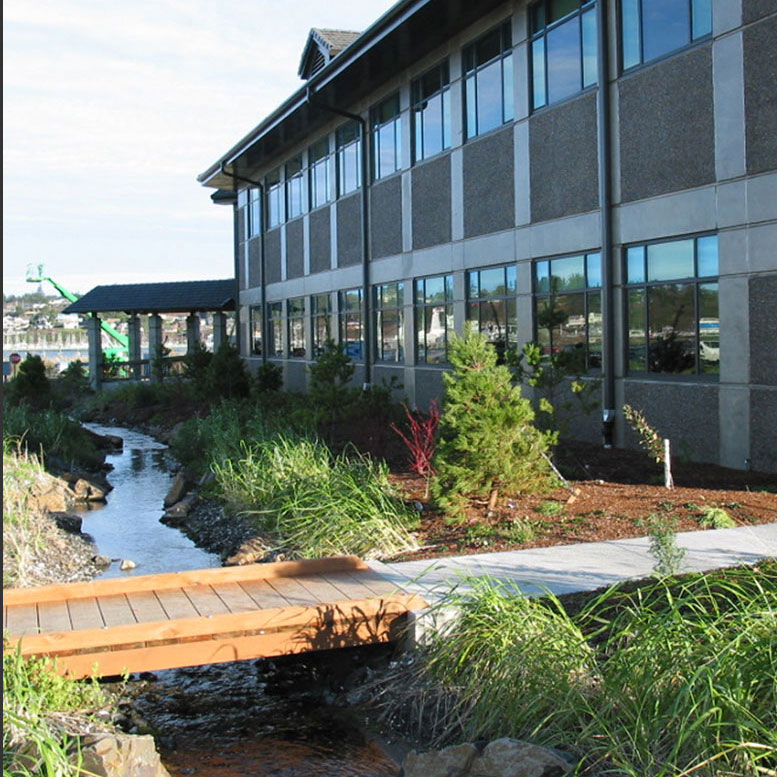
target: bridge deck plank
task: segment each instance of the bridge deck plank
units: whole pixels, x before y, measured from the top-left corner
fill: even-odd
[[[107,626],[115,626],[124,624],[137,622],[134,614],[126,595],[122,594],[115,594],[113,595],[97,597],[97,601],[103,620]]]
[[[106,625],[101,613],[95,597],[87,597],[89,598],[77,599],[68,601],[67,605],[69,612],[73,630],[101,628]]]
[[[128,592],[126,596],[135,619],[139,623],[146,623],[169,619],[154,591],[140,591],[136,592]]]
[[[15,636],[20,636],[39,633],[39,623],[38,619],[37,608],[35,604],[28,604],[10,609],[7,615],[6,630]]]
[[[265,609],[280,608],[288,605],[289,601],[276,590],[265,580],[257,580],[253,581],[244,581],[240,583],[241,588],[247,593],[259,608]]]
[[[168,616],[171,620],[181,618],[195,617],[199,614],[193,603],[182,589],[172,590],[161,590],[155,592],[160,603]]]
[[[67,631],[72,630],[72,625],[68,609],[66,602],[42,602],[37,605],[39,621],[41,632],[48,632]]]

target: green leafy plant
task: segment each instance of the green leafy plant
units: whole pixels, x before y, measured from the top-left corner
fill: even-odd
[[[658,577],[677,575],[681,570],[686,551],[677,544],[676,525],[676,517],[654,513],[648,517],[647,522],[649,529],[650,551],[656,561],[654,572]]]
[[[17,374],[10,382],[5,390],[5,400],[8,405],[15,406],[24,403],[33,408],[38,409],[48,408],[51,400],[51,385],[46,373],[45,365],[40,356],[28,354],[24,360],[19,364]]]
[[[548,516],[553,516],[558,515],[564,512],[564,506],[558,502],[550,501],[543,501],[539,506],[535,508],[536,512]]]
[[[640,444],[657,463],[664,463],[664,484],[666,488],[673,488],[673,481],[671,473],[671,462],[668,456],[668,440],[662,439],[661,435],[650,425],[642,412],[629,405],[623,405],[623,411],[625,419],[639,437]]]
[[[328,339],[317,361],[309,367],[310,374],[309,393],[311,405],[315,410],[317,424],[322,424],[328,427],[328,440],[333,443],[335,425],[346,415],[349,409],[358,397],[359,389],[350,385],[355,369],[353,362],[346,352],[344,346]]]
[[[737,524],[723,508],[709,506],[703,508],[698,520],[700,525],[706,528],[721,529],[737,527]]]
[[[260,395],[280,391],[283,387],[283,370],[280,366],[270,362],[265,362],[257,369],[255,379],[255,386]]]

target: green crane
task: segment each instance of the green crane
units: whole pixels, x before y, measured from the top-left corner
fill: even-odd
[[[68,290],[48,276],[44,276],[44,265],[37,265],[37,274],[35,273],[32,265],[29,264],[26,281],[32,283],[41,283],[48,280],[62,297],[72,302],[78,301],[79,297]],[[128,353],[129,342],[127,336],[122,334],[108,323],[101,321],[101,329],[106,333],[122,347],[118,348],[105,349],[103,353],[110,358],[121,357],[127,358]],[[92,312],[85,315],[92,317]]]

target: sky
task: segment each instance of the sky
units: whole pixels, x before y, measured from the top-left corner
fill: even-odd
[[[196,178],[303,84],[296,72],[311,27],[364,30],[394,4],[394,0],[123,0],[3,0],[4,113],[3,292],[7,295],[35,291],[38,285],[25,282],[28,266],[44,265],[44,273],[74,293],[83,294],[98,285],[162,281],[226,278],[233,275],[232,208],[212,204],[211,189],[201,186]],[[47,282],[43,291],[56,293]]]

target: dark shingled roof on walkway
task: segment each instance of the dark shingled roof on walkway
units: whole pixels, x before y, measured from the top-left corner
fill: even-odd
[[[235,282],[234,279],[214,280],[131,284],[97,286],[66,308],[64,312],[73,313],[124,312],[129,313],[172,313],[235,310]]]

